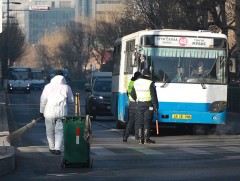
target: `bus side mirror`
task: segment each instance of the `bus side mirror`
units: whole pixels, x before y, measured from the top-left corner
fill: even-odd
[[[229,72],[234,73],[236,73],[236,59],[234,58],[230,58],[228,62],[228,64]]]

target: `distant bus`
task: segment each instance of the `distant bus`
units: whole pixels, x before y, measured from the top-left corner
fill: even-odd
[[[198,31],[162,29],[164,30],[146,30],[133,33],[116,40],[114,47],[113,67],[112,100],[111,108],[117,124],[118,129],[128,120],[128,98],[126,93],[128,84],[134,72],[143,70],[141,68],[148,68],[151,72],[151,78],[155,83],[159,103],[158,118],[159,123],[169,124],[186,125],[191,127],[202,126],[206,130],[214,130],[217,125],[225,124],[226,118],[227,94],[228,51],[227,36],[223,34],[200,30]],[[202,66],[197,68],[197,64]]]
[[[7,84],[8,93],[11,93],[20,91],[29,94],[31,90],[31,78],[32,80],[31,68],[26,66],[13,66],[8,68],[8,86]]]
[[[38,89],[42,90],[44,87],[46,83],[45,73],[44,68],[32,68],[32,82],[31,84],[33,89]]]
[[[67,69],[51,69],[49,72],[49,82],[55,75],[55,73],[57,70],[61,70],[62,71],[65,78],[67,84],[70,84],[71,80],[69,76],[69,73]]]

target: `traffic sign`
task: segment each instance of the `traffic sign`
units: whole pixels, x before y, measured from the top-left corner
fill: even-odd
[[[50,9],[50,7],[46,5],[31,5],[33,6],[29,6],[29,10],[32,11],[30,10],[37,11],[49,11]]]

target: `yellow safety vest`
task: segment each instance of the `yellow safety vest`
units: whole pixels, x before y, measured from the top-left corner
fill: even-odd
[[[151,101],[150,86],[152,82],[151,80],[143,79],[141,78],[139,79],[134,82],[134,86],[137,97],[137,100],[135,101],[140,102],[138,101],[143,102]]]
[[[130,101],[135,101],[131,96],[131,94],[130,96],[134,83],[135,82],[131,80],[128,85],[128,90],[127,88],[128,96]]]

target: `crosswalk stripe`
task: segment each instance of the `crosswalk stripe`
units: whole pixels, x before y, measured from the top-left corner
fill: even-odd
[[[238,153],[240,153],[240,148],[238,147],[232,147],[226,146],[228,147],[219,147],[219,148],[230,151]]]
[[[127,148],[133,149],[137,151],[147,155],[154,154],[165,154],[159,151],[147,148],[143,147],[129,147]]]
[[[92,154],[99,156],[106,156],[117,155],[120,153],[116,153],[106,148],[99,146],[91,146],[91,148],[90,149]],[[128,146],[127,148],[131,149],[144,154],[149,155],[154,155],[154,154],[158,155],[163,154],[168,154],[166,153],[145,147],[135,146]],[[188,153],[197,155],[204,154],[214,154],[207,151],[202,150],[198,148],[186,147],[174,147],[174,149],[177,149]],[[46,144],[46,146],[30,146],[29,148],[31,147],[37,149],[39,153],[40,152],[49,156],[49,155],[53,156],[52,155],[49,151],[47,140],[48,139],[44,138],[40,140]],[[240,153],[240,147],[217,147],[217,148],[233,152],[238,153]],[[20,149],[21,151],[21,148]]]
[[[177,148],[180,150],[184,151],[188,153],[195,154],[212,154],[212,153],[202,150],[194,148],[186,147],[188,148]]]
[[[96,155],[103,155],[101,156],[110,155],[115,155],[117,154],[109,150],[102,147],[91,147],[91,153],[95,154]]]
[[[29,146],[27,147],[18,147],[18,151],[19,150],[23,152],[30,152],[28,153],[33,152],[35,152],[34,148],[35,149],[39,152],[44,154],[48,156],[57,156],[52,154],[49,152],[49,150],[48,146]]]

